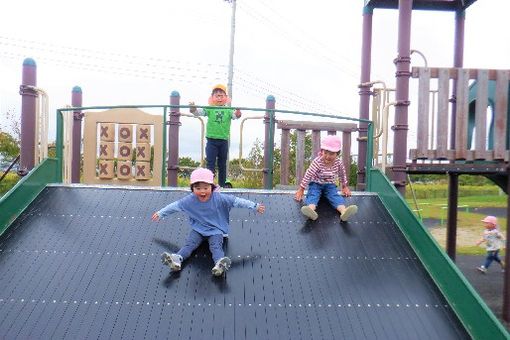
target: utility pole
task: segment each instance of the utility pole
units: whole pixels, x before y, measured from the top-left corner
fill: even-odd
[[[230,3],[231,3],[232,7],[231,22],[230,47],[229,59],[228,78],[227,87],[228,91],[228,95],[232,100],[232,93],[233,71],[233,64],[234,52],[235,24],[236,4],[236,0],[224,0],[226,1]]]

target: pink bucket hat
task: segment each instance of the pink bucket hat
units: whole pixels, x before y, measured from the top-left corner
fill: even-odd
[[[209,169],[203,168],[197,168],[191,173],[190,180],[190,185],[194,185],[193,184],[198,182],[202,182],[215,185],[214,184],[214,174]]]
[[[341,142],[340,138],[335,135],[328,135],[322,140],[321,145],[321,149],[333,152],[339,152],[341,148]]]
[[[484,222],[489,223],[495,226],[497,225],[497,218],[494,216],[486,216],[485,218],[480,221]]]

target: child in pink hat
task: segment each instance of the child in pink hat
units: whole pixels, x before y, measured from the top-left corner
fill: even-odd
[[[351,192],[348,186],[346,174],[344,165],[339,156],[341,148],[341,139],[335,135],[328,135],[321,141],[321,150],[318,156],[312,162],[306,172],[295,195],[295,200],[300,201],[304,198],[304,191],[308,186],[308,191],[305,200],[305,205],[301,208],[301,212],[310,219],[315,220],[319,217],[315,209],[322,195],[327,199],[331,206],[339,212],[341,221],[346,221],[353,215],[357,213],[358,207],[355,205],[346,206],[344,196],[351,197]],[[342,190],[342,195],[338,194],[337,181],[341,184]]]
[[[207,240],[215,264],[211,271],[214,276],[220,276],[231,266],[231,260],[225,256],[223,249],[223,236],[229,233],[229,213],[232,207],[253,209],[259,213],[264,213],[265,205],[215,191],[214,175],[209,169],[199,168],[191,172],[190,183],[192,193],[166,206],[152,215],[152,220],[157,221],[171,214],[178,212],[183,212],[188,215],[191,226],[191,230],[183,247],[176,253],[171,254],[166,252],[162,253],[162,261],[174,271],[180,271],[182,262],[190,256],[194,250],[198,248],[203,241]]]
[[[487,216],[481,220],[484,224],[485,229],[482,238],[475,245],[479,245],[485,242],[486,244],[487,256],[484,264],[476,268],[482,273],[486,273],[489,267],[494,260],[499,263],[503,272],[504,268],[504,261],[501,260],[499,256],[499,251],[503,246],[504,237],[502,233],[498,230],[497,225],[497,218],[494,216]]]

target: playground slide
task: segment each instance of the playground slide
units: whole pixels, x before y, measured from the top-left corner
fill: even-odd
[[[206,247],[201,248],[185,263],[181,272],[172,274],[160,261],[161,251],[175,251],[183,243],[189,229],[187,218],[179,214],[158,223],[149,221],[153,211],[189,193],[185,190],[52,185],[45,186],[0,236],[0,338],[77,338],[226,339],[469,339],[505,339],[509,335],[454,266],[420,225],[381,173],[373,171],[371,189],[380,193],[355,194],[350,201],[359,206],[359,214],[346,223],[340,221],[336,213],[324,203],[319,208],[319,220],[312,222],[304,218],[289,192],[267,191],[229,191],[236,195],[267,204],[264,216],[242,208],[231,211],[231,231],[225,250],[234,264],[225,277],[216,278],[211,275],[212,260]],[[11,193],[0,201],[0,210],[4,208],[15,195]]]

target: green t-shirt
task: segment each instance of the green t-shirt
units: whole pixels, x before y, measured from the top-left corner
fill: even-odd
[[[231,121],[233,117],[234,109],[222,107],[218,107],[213,109],[209,108],[204,109],[204,116],[207,116],[206,137],[211,138],[229,140]]]

